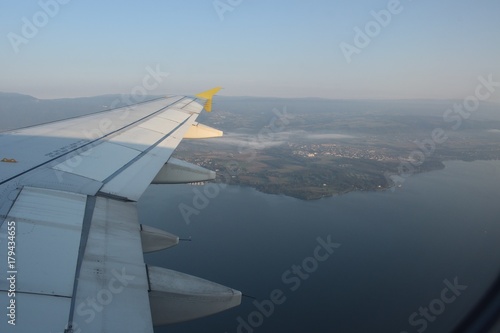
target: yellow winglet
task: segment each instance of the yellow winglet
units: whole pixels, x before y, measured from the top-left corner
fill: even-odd
[[[211,112],[212,110],[212,101],[213,97],[216,93],[222,89],[221,87],[217,87],[200,93],[196,95],[195,96],[199,98],[205,99],[207,100],[204,106],[204,107],[207,112]]]

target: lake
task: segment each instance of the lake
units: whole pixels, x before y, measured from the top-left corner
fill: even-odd
[[[378,192],[359,192],[313,201],[304,201],[284,196],[264,194],[250,188],[188,185],[150,186],[139,203],[140,222],[192,239],[168,250],[146,255],[147,264],[165,267],[201,277],[239,290],[257,299],[243,298],[242,305],[217,315],[185,323],[157,328],[155,332],[392,332],[446,332],[469,310],[499,273],[500,264],[500,208],[498,196],[500,185],[500,161],[484,161],[468,162],[455,161],[446,163],[445,169],[408,177],[402,188]],[[192,206],[196,191],[205,191],[211,196],[186,222],[178,206]]]

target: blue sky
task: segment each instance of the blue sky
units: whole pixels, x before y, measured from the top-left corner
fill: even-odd
[[[88,96],[111,93],[130,93],[146,76],[148,67],[170,73],[151,93],[178,93],[191,94],[218,85],[225,87],[221,95],[346,98],[463,98],[474,93],[478,76],[491,75],[500,82],[500,2],[496,0],[409,0],[373,1],[224,0],[107,1],[84,0],[41,0],[37,1],[1,1],[0,6],[0,91],[25,93],[41,98]],[[355,44],[356,26],[364,33],[367,23],[372,29],[369,45]],[[357,48],[358,52],[351,54],[350,64],[340,46],[343,42]],[[390,22],[377,23],[371,11],[390,13]],[[36,33],[26,28],[27,22],[34,25]],[[493,99],[499,101],[499,91]]]

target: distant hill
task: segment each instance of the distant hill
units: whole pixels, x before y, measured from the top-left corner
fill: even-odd
[[[266,125],[268,118],[265,114],[271,114],[276,110],[285,111],[291,114],[301,115],[305,121],[307,114],[324,114],[348,117],[355,115],[360,117],[387,116],[428,116],[441,118],[446,109],[461,101],[445,100],[334,100],[318,98],[302,98],[242,97],[216,96],[214,103],[214,112],[210,114],[204,113],[199,118],[200,122],[215,123],[224,130],[235,129],[235,124],[229,119],[228,114],[239,119],[241,114],[250,115],[252,119],[246,125],[259,129]],[[56,99],[38,99],[32,96],[15,93],[0,92],[0,131],[34,125],[91,113],[108,109],[113,105],[117,107],[126,105],[128,99],[126,95],[113,94],[89,97]],[[484,103],[480,111],[473,117],[492,120],[500,120],[500,105],[493,103]],[[160,96],[148,96],[148,100]]]

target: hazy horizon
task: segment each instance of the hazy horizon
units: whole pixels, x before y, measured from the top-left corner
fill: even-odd
[[[227,88],[221,93],[228,96],[316,97],[334,99],[462,99],[474,92],[478,77],[492,75],[494,82],[500,82],[500,69],[497,65],[500,45],[491,41],[496,40],[500,25],[496,17],[500,6],[499,2],[447,1],[435,2],[387,0],[347,2],[318,1],[313,4],[300,1],[276,1],[270,2],[248,1],[172,1],[150,4],[126,1],[117,6],[113,3],[44,0],[36,2],[11,2],[1,5],[2,20],[0,46],[5,51],[0,54],[1,63],[5,64],[0,81],[0,91],[15,91],[43,98],[57,98],[94,96],[104,93],[128,93],[142,87],[152,94],[198,92],[217,85]],[[498,90],[488,99],[500,101]]]
[[[392,102],[420,102],[430,101],[441,102],[458,101],[458,98],[331,98],[325,97],[303,96],[291,97],[269,96],[247,95],[226,95],[218,93],[214,98],[234,98],[239,99],[248,98],[263,99],[304,100],[310,99],[332,101],[365,101],[367,102],[372,101],[381,102],[385,101]],[[44,98],[19,92],[7,91],[0,91],[0,94],[7,94],[27,96],[32,97],[38,100],[50,101],[51,100],[67,100],[76,99],[95,98],[111,96],[116,96],[129,95],[125,92],[123,93],[105,93],[93,95],[77,96],[71,96],[56,98]],[[167,92],[164,94],[156,94],[146,95],[145,98],[154,98],[163,96],[174,95]],[[178,94],[184,96],[193,96],[198,92],[186,92]],[[500,104],[500,100],[489,100],[481,102],[485,103]]]

